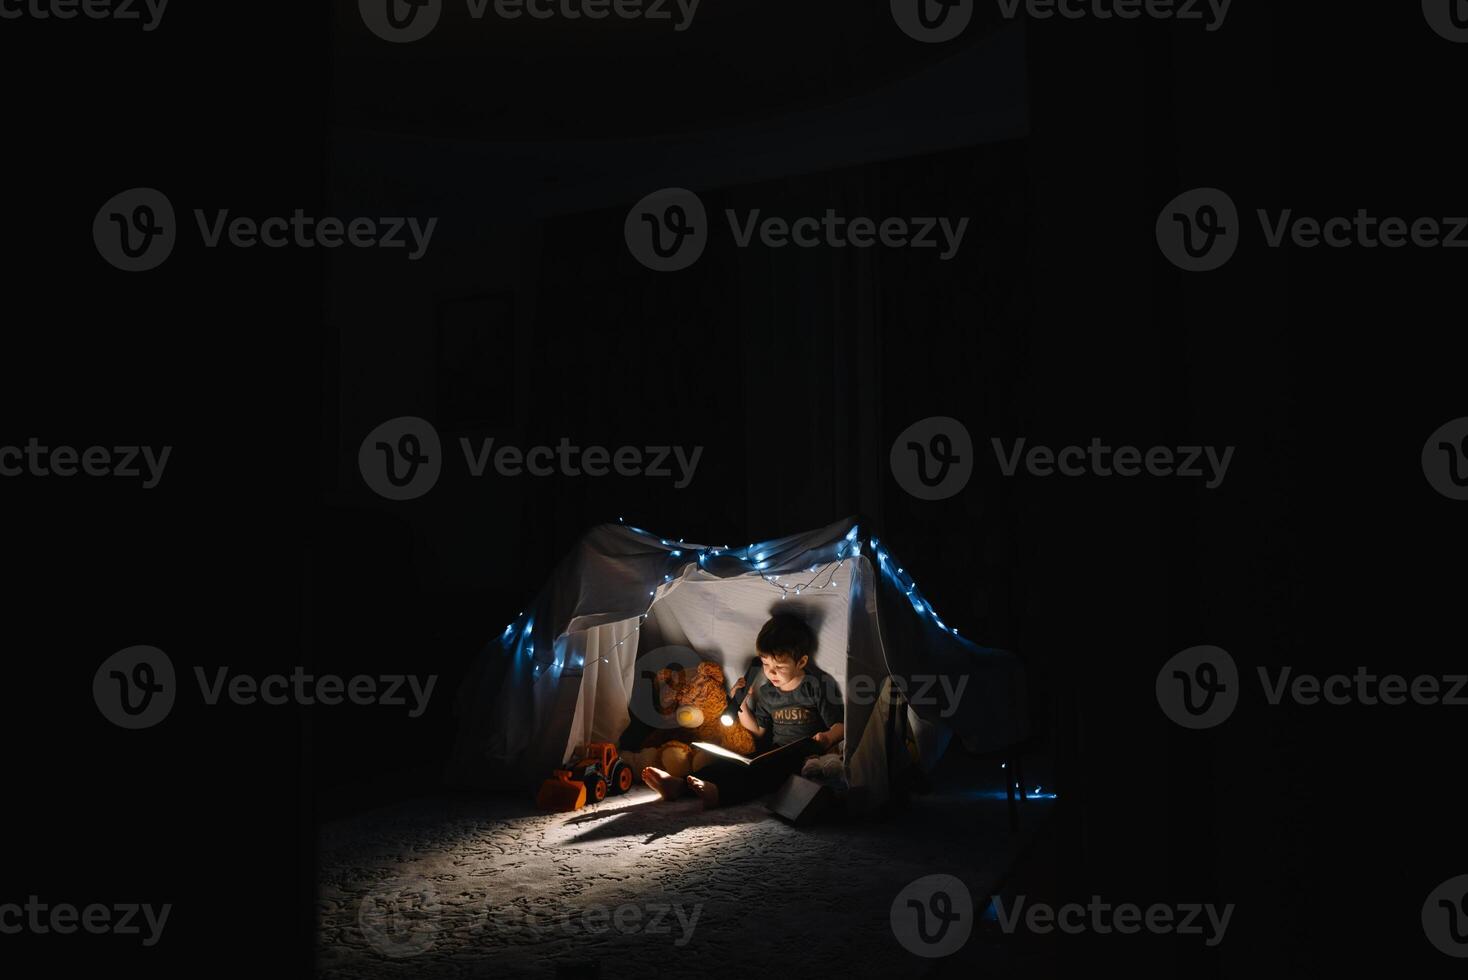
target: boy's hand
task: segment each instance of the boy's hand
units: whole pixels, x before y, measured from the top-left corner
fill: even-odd
[[[741,690],[746,686],[746,678],[740,677],[736,682],[729,695],[731,699]]]
[[[819,746],[825,747],[831,744],[831,734],[827,731],[817,733],[812,736],[812,740],[816,742]]]

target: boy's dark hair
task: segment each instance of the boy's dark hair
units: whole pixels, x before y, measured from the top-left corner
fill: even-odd
[[[788,654],[795,660],[813,655],[816,647],[816,637],[808,624],[797,616],[786,614],[775,614],[763,625],[756,639],[756,650],[762,654]]]

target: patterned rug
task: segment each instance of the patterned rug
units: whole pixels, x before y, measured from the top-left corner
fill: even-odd
[[[641,785],[627,794],[573,813],[543,814],[514,799],[424,799],[329,824],[321,832],[317,972],[323,978],[519,977],[590,976],[624,978],[687,974],[706,977],[869,975],[879,969],[915,976],[930,966],[895,925],[894,906],[912,905],[903,891],[929,875],[952,875],[969,893],[946,906],[973,919],[1028,836],[1009,832],[1002,794],[994,792],[918,796],[907,811],[884,821],[842,821],[797,829],[772,816],[759,801],[704,812],[695,800],[663,802]],[[1023,809],[1027,831],[1050,810],[1049,800],[1031,800]]]

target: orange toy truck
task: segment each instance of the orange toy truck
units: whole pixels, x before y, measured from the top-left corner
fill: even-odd
[[[537,806],[542,809],[563,812],[581,808],[588,802],[601,802],[609,793],[618,794],[624,793],[632,787],[634,778],[632,767],[620,759],[616,744],[605,742],[595,742],[578,746],[570,761],[555,769],[551,778],[543,781],[537,796]]]

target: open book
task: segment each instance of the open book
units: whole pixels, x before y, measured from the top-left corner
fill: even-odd
[[[691,743],[693,747],[697,748],[716,756],[746,765],[751,765],[803,746],[809,749],[814,736],[807,736],[752,757],[747,757],[731,751],[721,746],[711,743],[695,741]]]

